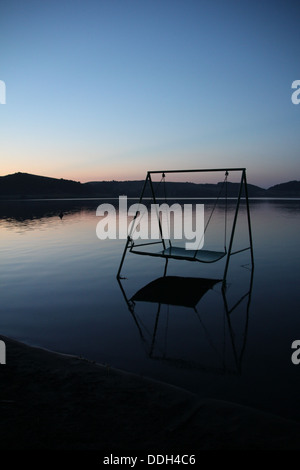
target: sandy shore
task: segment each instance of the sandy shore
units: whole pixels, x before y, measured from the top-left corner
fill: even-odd
[[[231,449],[300,449],[300,424],[249,408],[215,400],[203,400],[188,391],[117,370],[76,357],[62,355],[31,347],[1,336],[6,345],[6,364],[0,367],[1,380],[0,407],[1,412],[0,449],[89,450],[97,450],[109,453],[117,450],[132,451],[167,451],[172,452]]]

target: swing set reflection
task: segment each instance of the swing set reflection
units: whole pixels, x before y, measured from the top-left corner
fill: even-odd
[[[137,291],[134,295],[128,296],[125,289],[123,280],[117,280],[129,311],[133,319],[148,357],[153,360],[160,360],[166,362],[170,365],[184,369],[193,369],[220,374],[241,375],[242,369],[242,363],[246,346],[253,281],[253,269],[250,269],[246,289],[232,301],[228,293],[228,289],[219,288],[223,280],[191,277],[168,276],[165,269],[163,276],[152,281]],[[197,353],[193,354],[193,359],[186,359],[184,351],[180,351],[184,343],[182,331],[186,326],[181,320],[177,321],[175,339],[175,355],[167,353],[166,340],[171,329],[174,337],[174,328],[170,327],[177,313],[183,318],[182,314],[185,309],[194,312],[199,327],[200,323],[201,336],[196,336],[196,342],[198,347],[204,337],[210,351],[211,347],[219,357],[217,365],[207,364],[202,360],[195,359]],[[217,301],[220,309],[220,298],[223,321],[222,340],[213,341],[213,329],[220,329],[220,325],[207,327],[204,320],[205,312],[199,313],[199,304],[210,290],[219,295]],[[224,351],[226,342],[230,344],[231,355],[230,366]],[[233,324],[233,315],[235,311],[238,316],[239,329],[234,329]],[[196,324],[193,319],[193,336],[195,339]],[[152,314],[145,313],[146,307],[151,309]],[[163,307],[167,313],[167,320],[164,312]],[[189,343],[189,335],[185,341]],[[152,308],[156,303],[156,309]],[[185,315],[185,321],[189,318]],[[214,316],[218,312],[214,311]]]

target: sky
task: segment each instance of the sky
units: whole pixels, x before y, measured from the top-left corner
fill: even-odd
[[[292,180],[300,180],[300,105],[292,103],[292,83],[300,78],[300,1],[187,0],[0,0],[0,80],[5,83],[5,104],[0,104],[0,134],[1,176],[19,171],[40,175],[79,181],[144,179],[148,170],[238,167],[247,167],[248,182],[264,187]],[[181,180],[197,181],[198,175],[185,175]]]

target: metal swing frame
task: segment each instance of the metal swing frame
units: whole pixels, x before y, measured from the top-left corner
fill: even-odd
[[[246,168],[221,168],[217,169],[202,169],[180,170],[162,170],[148,171],[146,177],[139,200],[139,205],[143,199],[147,184],[149,184],[152,199],[155,205],[157,204],[151,175],[156,174],[161,174],[164,179],[165,174],[184,173],[204,173],[223,172],[226,176],[232,172],[239,172],[241,176],[235,211],[232,226],[228,250],[224,247],[224,252],[211,251],[207,250],[194,250],[193,256],[187,254],[187,250],[183,248],[177,248],[170,245],[167,249],[165,242],[159,217],[158,220],[160,237],[160,241],[146,243],[135,245],[131,237],[133,227],[139,211],[136,212],[132,223],[131,230],[127,238],[125,246],[117,274],[117,279],[121,279],[121,271],[128,250],[135,254],[161,257],[166,259],[165,271],[166,271],[169,258],[172,259],[209,263],[218,261],[226,257],[223,279],[223,286],[225,286],[229,263],[231,256],[244,251],[250,250],[252,268],[254,268],[253,246],[251,224],[249,202],[246,173]],[[249,239],[249,246],[245,248],[236,251],[232,251],[234,237],[243,188],[244,190],[247,214],[248,231]],[[163,251],[159,252],[145,252],[134,249],[135,246],[140,246],[153,245],[156,244],[163,244]],[[200,256],[196,255],[200,252]]]

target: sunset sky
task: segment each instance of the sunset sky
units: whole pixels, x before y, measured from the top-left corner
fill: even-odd
[[[183,168],[197,168],[246,166],[249,182],[265,187],[300,178],[300,106],[292,103],[292,82],[300,79],[300,1],[192,0],[1,0],[0,5],[0,78],[6,85],[6,104],[0,104],[0,128],[1,176],[19,171],[53,177],[72,179],[78,181],[143,179],[147,170]]]

